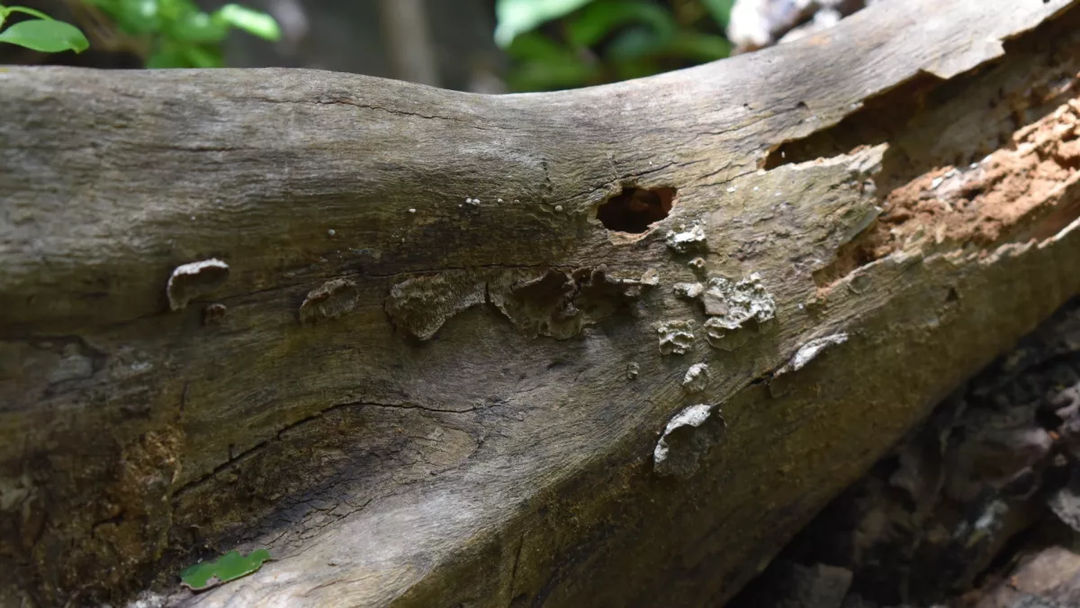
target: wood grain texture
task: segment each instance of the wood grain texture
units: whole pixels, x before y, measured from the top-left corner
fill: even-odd
[[[1080,8],[1068,1],[919,2],[876,4],[824,34],[702,67],[580,91],[504,96],[470,95],[366,77],[304,70],[111,71],[0,67],[0,501],[0,567],[16,575],[0,599],[30,597],[42,606],[115,599],[151,580],[169,590],[176,567],[232,546],[268,546],[277,559],[250,577],[201,594],[172,593],[170,603],[195,606],[698,605],[727,599],[831,496],[865,469],[945,392],[1039,322],[1079,289],[1076,166],[1065,151],[1020,155],[1012,173],[1034,183],[1044,163],[1056,163],[1052,187],[1030,189],[1031,206],[991,243],[949,239],[928,222],[873,260],[849,255],[899,187],[947,174],[971,186],[968,202],[977,212],[983,155],[1027,149],[1013,132],[1035,122],[1065,144],[1080,65]],[[711,279],[757,283],[776,307],[771,319],[719,331],[702,302],[678,297],[673,286]],[[690,478],[655,474],[654,447],[672,416],[695,403],[714,406],[727,430],[716,442],[690,441]],[[676,189],[671,214],[640,235],[609,232],[596,218],[598,206],[628,187]],[[188,306],[171,312],[165,286],[181,265],[211,259],[228,264],[227,278],[193,276]],[[660,342],[677,322],[692,333],[684,354],[662,354]],[[696,362],[710,366],[703,391],[683,388],[685,373]],[[811,360],[791,360],[814,339],[827,346]],[[703,241],[671,239],[697,226]]]

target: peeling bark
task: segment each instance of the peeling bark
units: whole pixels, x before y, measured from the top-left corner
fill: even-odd
[[[876,4],[823,33],[749,55],[652,78],[563,93],[482,97],[357,76],[298,70],[107,72],[59,68],[0,68],[0,257],[0,568],[13,574],[0,599],[29,597],[43,606],[115,599],[147,583],[174,590],[174,572],[196,558],[235,547],[268,546],[276,559],[249,577],[197,595],[177,590],[172,605],[699,605],[729,598],[831,496],[860,474],[955,385],[1038,323],[1080,288],[1076,141],[1080,8],[1074,2],[931,2]],[[705,405],[724,426],[704,439],[665,443],[690,474],[658,476],[653,459],[668,422],[691,405]],[[171,307],[167,285],[175,270],[208,259],[227,265],[227,281],[216,277]],[[705,363],[709,373],[684,389],[690,368]],[[973,220],[986,227],[973,236],[957,231]]]

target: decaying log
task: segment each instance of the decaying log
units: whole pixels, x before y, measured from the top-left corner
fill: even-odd
[[[949,606],[977,608],[1080,605],[1080,555],[1074,550],[1080,540],[1080,299],[1074,297],[1034,331],[957,389],[860,480],[843,491],[795,536],[767,568],[726,605],[730,608],[830,607]]]
[[[48,606],[115,600],[151,581],[175,604],[194,606],[705,605],[729,598],[833,495],[862,472],[953,387],[1078,292],[1080,3],[1062,0],[878,3],[823,33],[761,52],[657,77],[570,92],[500,96],[471,95],[358,76],[299,70],[98,71],[62,68],[0,69],[0,572],[0,601]],[[268,546],[276,559],[251,576],[200,594],[174,590],[179,566],[236,547]]]

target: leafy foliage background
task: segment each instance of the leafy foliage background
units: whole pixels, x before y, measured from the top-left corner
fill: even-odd
[[[664,2],[652,0],[497,0],[495,40],[513,60],[506,79],[509,89],[517,91],[548,90],[583,86],[640,77],[723,58],[730,54],[731,45],[723,35],[734,0],[672,0]]]

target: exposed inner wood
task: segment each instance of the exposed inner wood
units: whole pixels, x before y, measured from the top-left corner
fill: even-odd
[[[889,192],[882,205],[882,213],[868,230],[840,249],[836,261],[814,275],[823,286],[848,274],[857,267],[912,246],[912,241],[927,239],[936,247],[986,248],[1004,243],[1043,239],[1057,233],[1078,216],[1076,192],[1080,178],[1080,97],[1074,97],[1058,107],[1049,115],[1017,131],[1006,147],[966,166],[947,166],[930,171]],[[1072,91],[1080,76],[1079,72],[1066,89]]]

